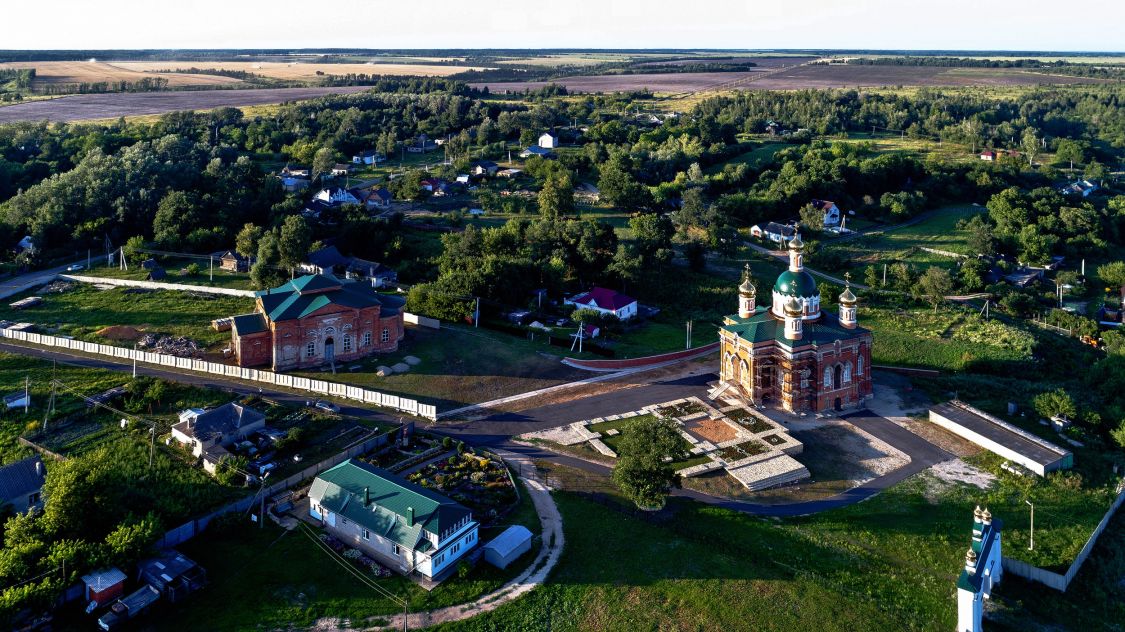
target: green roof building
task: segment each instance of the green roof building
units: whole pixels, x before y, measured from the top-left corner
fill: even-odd
[[[327,274],[311,274],[296,278],[280,286],[255,293],[255,312],[233,316],[231,330],[233,351],[239,367],[267,366],[274,370],[300,369],[356,360],[377,352],[394,352],[404,334],[403,309],[406,301],[400,296],[380,293],[367,282],[342,280]]]
[[[725,317],[720,329],[721,349],[721,380],[728,385],[728,392],[741,396],[755,405],[775,404],[788,411],[821,413],[859,407],[871,395],[870,360],[872,333],[857,325],[857,299],[848,286],[840,296],[838,315],[821,309],[821,294],[815,279],[803,266],[803,241],[798,233],[788,242],[789,268],[780,274],[773,286],[770,307],[757,307],[757,289],[751,278],[748,265],[739,289],[738,313]]]
[[[364,551],[382,563],[406,574],[416,572],[428,579],[441,578],[447,570],[455,568],[455,561],[476,546],[478,525],[469,509],[452,500],[391,473],[355,459],[350,459],[316,476],[309,492],[309,514],[324,525],[329,532],[349,545]]]

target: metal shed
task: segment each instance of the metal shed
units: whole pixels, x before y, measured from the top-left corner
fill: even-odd
[[[485,560],[497,567],[503,569],[520,556],[530,550],[532,535],[528,529],[521,525],[514,525],[509,527],[503,532],[483,547],[483,551]]]

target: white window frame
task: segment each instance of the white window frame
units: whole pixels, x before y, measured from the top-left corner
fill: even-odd
[[[315,342],[309,342],[306,346],[306,357],[310,357],[310,358],[315,356]]]
[[[381,334],[381,342],[385,343],[389,342],[390,334],[389,328],[383,327]]]

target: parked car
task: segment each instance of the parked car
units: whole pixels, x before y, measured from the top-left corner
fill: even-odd
[[[320,410],[332,413],[340,413],[340,407],[332,402],[321,400],[316,400],[314,403],[314,407]]]
[[[82,264],[71,264],[66,269],[67,272],[75,272],[84,270],[85,266]]]

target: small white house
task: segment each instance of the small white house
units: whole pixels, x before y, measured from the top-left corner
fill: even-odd
[[[538,147],[546,149],[554,149],[558,147],[558,138],[550,133],[543,133],[538,140]]]
[[[830,201],[813,199],[810,203],[814,209],[820,210],[823,214],[823,224],[825,228],[831,228],[839,225],[841,221],[841,215],[840,210],[834,202]]]
[[[993,587],[1001,581],[1003,570],[1002,566],[1001,535],[1002,522],[998,519],[993,519],[990,512],[977,506],[974,512],[972,538],[972,544],[965,557],[965,564],[957,582],[958,632],[982,632],[983,600],[990,598]]]
[[[352,157],[353,164],[373,165],[386,160],[386,157],[380,152],[373,150],[368,150],[358,153]]]
[[[316,476],[309,492],[309,516],[320,522],[327,531],[348,545],[356,548],[404,574],[418,573],[427,579],[440,579],[457,566],[457,561],[478,545],[478,525],[468,508],[450,499],[364,462],[350,459]]]
[[[171,435],[173,440],[189,446],[194,456],[201,457],[211,448],[224,448],[239,440],[243,440],[248,435],[265,427],[265,416],[260,412],[237,403],[232,402],[207,411],[196,409],[189,409],[179,413],[179,421],[173,425]]]
[[[781,224],[776,222],[769,222],[765,224],[759,224],[752,226],[750,231],[752,236],[758,238],[765,239],[776,243],[780,246],[788,242],[796,233],[796,228],[790,225]]]
[[[636,299],[610,289],[595,287],[589,291],[564,300],[564,304],[571,304],[578,308],[592,309],[601,313],[615,316],[620,320],[625,320],[637,316],[638,303]]]
[[[360,204],[360,199],[350,191],[342,187],[328,187],[320,190],[313,198],[330,205],[355,204]]]

